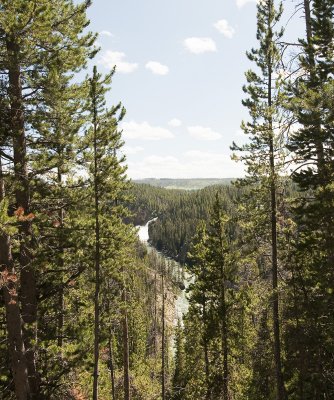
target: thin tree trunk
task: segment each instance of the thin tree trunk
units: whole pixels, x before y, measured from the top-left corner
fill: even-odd
[[[220,305],[222,316],[222,330],[221,334],[223,359],[223,400],[229,400],[229,376],[228,353],[228,334],[227,311],[226,302],[225,287],[226,275],[225,277],[224,258],[224,246],[223,233],[224,235],[223,227],[220,222],[219,231],[219,242],[221,254],[220,278],[221,280],[220,288],[221,292],[220,293]]]
[[[206,385],[207,389],[206,394],[206,400],[210,398],[211,389],[210,391],[210,368],[209,363],[208,346],[208,342],[206,328],[207,313],[206,310],[206,298],[204,295],[203,304],[203,336],[202,340],[203,340],[204,355],[205,367]]]
[[[57,328],[58,332],[57,334],[58,338],[57,343],[58,347],[60,347],[61,351],[61,358],[62,356],[63,341],[64,317],[64,294],[63,281],[64,259],[64,236],[63,238],[64,232],[64,208],[62,204],[59,213],[59,221],[60,225],[59,227],[60,231],[59,242],[59,255],[60,263],[59,267],[60,271],[60,287],[58,296],[58,313],[57,324],[58,324]],[[62,175],[61,166],[58,166],[58,182],[60,189],[62,184]]]
[[[225,293],[225,285],[224,272],[223,276],[221,288],[222,313],[222,338],[223,360],[223,400],[229,400],[229,387],[228,382],[229,378],[228,361],[228,334],[227,317],[227,313]]]
[[[304,399],[304,376],[306,376],[305,371],[306,362],[304,346],[302,342],[299,346],[299,355],[298,366],[299,370],[298,379],[298,383],[299,395],[300,399]],[[293,300],[294,308],[294,316],[296,327],[297,334],[301,333],[302,335],[302,330],[300,324],[298,309],[298,304],[297,289],[295,281],[295,268],[293,268],[292,275]]]
[[[278,269],[277,246],[277,227],[276,204],[276,190],[275,183],[272,182],[271,187],[271,219],[272,241],[272,284],[273,294],[272,296],[273,312],[274,346],[275,365],[276,371],[276,376],[277,396],[278,400],[287,400],[282,371],[281,356],[280,327],[279,308],[278,281]]]
[[[17,400],[28,400],[30,396],[30,390],[29,386],[27,364],[25,354],[25,349],[22,328],[22,322],[18,298],[17,277],[12,257],[10,237],[3,232],[0,236],[0,261],[1,271],[3,275],[4,282],[3,287],[3,293],[6,316],[6,324],[7,328],[9,353],[14,384],[15,393]],[[2,171],[1,158],[0,159],[0,201],[4,200],[5,194],[5,190]]]
[[[124,284],[122,296],[123,304],[123,351],[124,373],[124,400],[130,400],[131,397],[130,392],[130,380],[129,345],[129,338],[128,327],[127,304],[127,296],[125,282],[124,278]],[[123,277],[124,275],[124,269],[123,271]]]
[[[111,327],[109,327],[109,356],[110,372],[110,376],[112,388],[111,392],[112,400],[116,400],[115,387],[115,378],[114,363],[113,352],[112,343],[112,339],[113,335]]]
[[[24,111],[21,80],[21,71],[19,59],[20,50],[14,37],[7,37],[6,43],[9,62],[8,69],[9,87],[10,109],[10,120],[13,143],[14,173],[16,183],[15,187],[16,207],[22,209],[25,215],[30,214],[30,200],[26,145]],[[36,366],[36,349],[32,343],[36,341],[35,333],[36,329],[37,312],[36,280],[30,248],[32,245],[32,236],[31,221],[25,220],[20,222],[19,231],[21,237],[20,248],[20,293],[24,338],[30,389],[32,399],[36,399],[40,397],[39,381]]]
[[[162,271],[162,276],[161,280],[162,286],[162,339],[161,337],[162,345],[161,360],[162,364],[161,369],[161,388],[162,400],[165,400],[165,294],[164,275],[164,271]]]
[[[98,171],[97,126],[97,113],[95,101],[95,93],[93,93],[93,107],[94,113],[93,118],[94,140],[94,195],[95,217],[95,282],[94,305],[94,360],[93,383],[93,400],[98,400],[98,389],[99,367],[99,351],[100,329],[100,306],[99,302],[100,288],[100,232],[99,209],[99,192]]]
[[[279,307],[278,282],[278,262],[277,229],[277,210],[276,187],[276,172],[275,163],[274,144],[273,123],[271,115],[269,118],[269,146],[270,168],[270,180],[271,214],[272,264],[272,297],[274,341],[274,355],[276,376],[277,398],[279,400],[287,400],[287,398],[282,371],[281,354],[280,328]],[[268,60],[268,102],[269,110],[272,106],[272,57],[269,53]],[[270,25],[268,28],[271,29]]]
[[[155,272],[154,283],[154,355],[156,359],[157,353],[157,272]]]

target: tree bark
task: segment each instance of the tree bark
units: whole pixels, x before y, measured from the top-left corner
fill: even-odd
[[[205,370],[206,384],[207,388],[206,393],[206,400],[210,399],[210,392],[211,394],[210,385],[210,368],[209,363],[208,346],[208,342],[206,328],[207,313],[206,310],[206,298],[204,294],[203,303],[203,339],[202,337],[203,343],[204,354]]]
[[[98,389],[99,367],[99,352],[100,330],[100,306],[99,302],[100,288],[100,232],[99,209],[99,197],[98,166],[97,129],[97,111],[95,101],[95,88],[93,85],[93,118],[94,140],[94,195],[95,217],[95,261],[94,259],[95,267],[95,282],[94,305],[94,360],[93,383],[93,400],[98,400]]]
[[[229,380],[228,357],[228,334],[227,315],[227,311],[225,293],[225,276],[223,268],[222,269],[221,297],[222,321],[222,339],[223,361],[223,400],[229,400]]]
[[[57,344],[60,349],[61,355],[62,358],[63,339],[64,333],[64,326],[64,292],[63,281],[64,259],[64,208],[62,204],[59,211],[59,221],[60,225],[59,227],[60,231],[59,238],[59,257],[60,265],[59,263],[60,275],[59,279],[60,281],[60,285],[58,297],[58,307],[57,330],[58,330],[57,337],[58,335]],[[62,184],[62,170],[61,166],[58,166],[58,182],[60,189]]]
[[[157,327],[158,323],[157,318],[157,272],[155,272],[154,281],[154,350],[153,348],[154,352],[155,360],[157,356]]]
[[[28,373],[22,329],[22,322],[18,298],[17,276],[12,258],[10,237],[4,233],[0,233],[0,263],[3,283],[2,287],[6,314],[6,320],[8,339],[8,346],[15,391],[17,400],[29,400],[30,392],[28,377]],[[2,171],[1,158],[0,159],[0,201],[4,200],[5,196],[5,190]]]
[[[165,294],[164,275],[164,271],[162,271],[161,281],[162,287],[162,336],[161,341],[162,341],[161,362],[162,362],[161,367],[161,390],[162,400],[165,400]]]
[[[124,400],[130,400],[131,396],[130,387],[130,376],[129,353],[129,338],[128,327],[127,304],[127,294],[126,292],[125,281],[122,295],[123,305],[124,306],[123,313],[123,351],[124,373]],[[124,270],[123,273],[124,276]]]
[[[17,209],[22,209],[25,215],[30,214],[30,193],[28,172],[25,127],[24,108],[22,92],[20,59],[20,50],[14,36],[8,36],[6,42],[8,57],[8,67],[10,110],[10,130],[12,135],[13,149],[16,205]],[[36,339],[35,334],[36,330],[37,312],[36,278],[30,249],[32,245],[32,234],[31,221],[27,220],[22,220],[19,226],[19,233],[21,238],[20,245],[20,295],[23,324],[23,329],[30,389],[32,399],[38,399],[40,395],[39,382],[36,366],[36,350],[32,344]]]
[[[276,172],[275,161],[274,138],[272,116],[269,116],[268,122],[269,126],[269,159],[270,167],[270,195],[271,201],[270,205],[271,209],[271,229],[272,271],[272,301],[274,342],[274,354],[276,378],[277,398],[279,400],[287,400],[287,394],[285,388],[283,375],[282,371],[281,354],[280,327],[279,308],[278,281],[278,256],[277,233],[277,209],[276,186]],[[272,105],[272,56],[269,52],[268,59],[268,98],[267,98],[269,110],[271,109]],[[267,27],[272,31],[272,26]]]
[[[222,225],[221,221],[219,221],[219,243],[221,256],[220,265],[220,305],[222,325],[221,340],[222,340],[221,347],[222,345],[223,365],[223,400],[229,400],[229,376],[228,353],[228,333],[227,310],[225,288],[226,274],[225,276],[224,245],[224,241],[223,237],[224,233],[224,228]],[[219,219],[221,217],[219,213]],[[217,198],[218,200],[218,193]]]
[[[116,400],[115,387],[115,373],[113,353],[112,343],[112,339],[113,335],[111,327],[109,327],[109,342],[108,340],[109,348],[109,356],[110,372],[110,376],[112,389],[111,392],[112,400]]]

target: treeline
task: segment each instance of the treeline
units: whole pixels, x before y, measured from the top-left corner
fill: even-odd
[[[208,186],[217,185],[226,185],[230,184],[233,180],[232,178],[202,178],[181,179],[163,178],[159,179],[155,178],[145,178],[147,179],[134,180],[135,183],[142,184],[147,184],[151,186],[167,188],[168,189],[194,190],[202,189]]]
[[[257,4],[257,47],[247,54],[255,69],[247,71],[244,104],[249,110],[250,119],[242,125],[250,141],[244,146],[232,145],[237,157],[246,164],[247,177],[238,181],[237,187],[244,189],[235,213],[229,214],[222,203],[224,199],[218,194],[209,220],[199,224],[188,256],[191,261],[189,270],[194,277],[189,289],[190,307],[183,326],[179,326],[176,338],[176,351],[173,400],[178,399],[319,400],[334,398],[334,209],[333,107],[334,39],[334,5],[332,1],[323,0],[305,1],[299,4],[305,17],[306,37],[287,44],[281,25],[282,5],[270,0],[262,0]],[[291,191],[286,175],[292,169],[292,183],[298,188],[298,192]]]
[[[126,111],[120,103],[110,108],[106,107],[105,96],[109,90],[114,70],[106,76],[86,69],[98,50],[94,44],[97,35],[89,32],[86,14],[90,1],[79,3],[68,0],[12,0],[0,2],[0,264],[1,268],[0,283],[0,399],[127,399],[154,398],[161,392],[162,344],[169,341],[167,333],[163,334],[161,277],[169,284],[171,277],[161,261],[146,253],[138,244],[134,228],[124,222],[129,213],[126,207],[130,196],[129,185],[121,149],[123,144],[118,126]],[[80,71],[89,75],[80,81],[78,75]]]

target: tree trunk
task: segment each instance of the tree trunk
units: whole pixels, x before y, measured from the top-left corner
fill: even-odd
[[[0,236],[0,262],[3,279],[3,293],[6,316],[6,321],[8,337],[8,343],[9,353],[14,384],[15,393],[17,400],[28,400],[30,396],[30,390],[29,386],[27,364],[25,354],[25,349],[22,328],[22,322],[18,298],[17,276],[15,270],[11,252],[11,244],[10,237],[3,232]],[[4,184],[2,172],[1,157],[0,160],[0,201],[4,200],[5,194]]]
[[[123,308],[123,351],[124,373],[124,400],[130,400],[131,396],[130,395],[130,381],[129,350],[129,339],[128,328],[127,305],[127,295],[126,290],[125,283],[124,281],[124,286],[122,296],[124,310]],[[124,270],[123,273],[124,276]]]
[[[280,328],[279,307],[278,282],[278,262],[277,239],[277,210],[276,187],[276,176],[275,161],[274,144],[273,123],[271,115],[268,120],[269,126],[269,141],[270,173],[271,221],[271,237],[272,241],[271,245],[272,249],[272,297],[274,341],[274,354],[276,377],[277,399],[280,400],[287,400],[287,398],[282,371],[281,356]],[[268,102],[269,110],[272,106],[272,73],[271,54],[269,54],[268,59]]]
[[[99,366],[99,352],[100,330],[100,306],[99,302],[100,288],[100,232],[99,209],[99,192],[98,171],[97,126],[97,113],[95,101],[95,98],[93,98],[93,107],[94,113],[93,118],[94,140],[94,195],[95,217],[95,282],[94,305],[94,360],[93,383],[93,400],[98,400],[98,388]],[[93,92],[93,97],[96,96]]]
[[[155,272],[154,283],[154,353],[155,359],[156,361],[157,353],[157,327],[158,323],[157,318],[157,272]]]
[[[161,360],[162,364],[161,369],[161,388],[162,400],[165,400],[165,298],[164,271],[162,271],[162,276],[161,280],[162,286],[162,339],[161,337],[162,345]]]
[[[113,356],[112,339],[113,335],[111,327],[109,327],[109,342],[108,340],[109,348],[109,356],[110,372],[110,376],[112,388],[111,392],[112,400],[116,400],[115,387],[115,380],[114,361]]]
[[[206,394],[206,400],[210,399],[210,392],[211,394],[210,385],[210,368],[209,363],[208,346],[208,342],[206,328],[207,313],[206,310],[206,298],[204,295],[203,304],[203,339],[202,337],[203,342],[204,356],[205,366],[206,386],[207,387]]]
[[[228,353],[228,334],[227,311],[225,289],[225,281],[226,281],[224,261],[224,241],[223,237],[224,233],[224,228],[222,225],[221,220],[219,223],[219,241],[221,257],[220,272],[220,304],[222,323],[222,330],[221,334],[223,359],[223,400],[229,400],[229,376]],[[220,213],[219,216],[220,219]]]
[[[228,382],[229,378],[228,361],[228,336],[227,315],[227,311],[225,295],[225,283],[224,274],[222,270],[223,276],[221,288],[222,313],[222,339],[223,361],[223,400],[228,400],[229,398]]]
[[[63,278],[64,272],[63,274],[64,266],[64,208],[62,204],[61,205],[58,216],[60,225],[59,227],[60,231],[59,240],[59,258],[60,264],[59,262],[60,276],[59,278],[60,282],[60,287],[58,297],[58,309],[57,330],[58,330],[57,337],[58,335],[57,344],[60,349],[62,358],[63,339],[64,331],[63,333],[64,325],[64,297]],[[58,182],[60,189],[62,184],[62,171],[61,166],[58,166]]]
[[[20,50],[14,37],[7,37],[6,43],[9,62],[8,67],[10,110],[10,130],[12,134],[14,165],[16,207],[22,209],[25,215],[30,214],[30,204],[29,181],[27,163],[26,141],[25,130],[24,110],[21,80],[21,71],[19,58]],[[25,220],[20,222],[19,231],[21,239],[20,246],[20,295],[23,324],[23,329],[30,389],[32,399],[36,399],[40,397],[39,388],[39,381],[36,366],[36,358],[34,345],[32,343],[36,340],[35,333],[36,329],[37,313],[36,279],[32,259],[32,255],[30,249],[32,245],[32,236],[31,221]]]
[[[281,358],[280,325],[279,310],[278,279],[278,270],[277,247],[277,227],[276,204],[276,190],[275,185],[273,182],[271,185],[271,218],[272,240],[272,284],[273,294],[272,296],[273,312],[274,346],[274,351],[276,375],[277,396],[278,400],[287,400],[282,371]]]

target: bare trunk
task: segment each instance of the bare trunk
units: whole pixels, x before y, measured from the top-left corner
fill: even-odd
[[[287,400],[287,394],[285,388],[283,376],[282,372],[281,353],[280,328],[279,307],[278,282],[278,262],[277,239],[277,210],[276,187],[276,174],[275,161],[274,142],[273,123],[271,115],[268,122],[269,124],[269,141],[270,173],[271,221],[271,237],[272,241],[271,245],[272,249],[272,298],[274,345],[274,356],[276,377],[277,399],[280,400]],[[270,109],[272,106],[272,57],[270,53],[268,60],[268,105]]]
[[[110,372],[110,376],[112,388],[111,392],[112,400],[116,400],[115,387],[115,378],[114,363],[113,352],[112,343],[112,339],[113,335],[111,327],[109,327],[109,342],[108,340],[109,348],[109,360]]]
[[[95,282],[94,305],[94,360],[93,383],[93,400],[98,400],[98,389],[99,367],[99,352],[100,330],[100,307],[99,303],[100,287],[100,232],[99,209],[99,188],[98,181],[97,142],[97,114],[95,102],[95,99],[93,99],[94,114],[93,118],[94,138],[94,194],[95,216]]]
[[[162,339],[161,337],[162,345],[161,360],[162,364],[161,369],[161,390],[162,400],[165,400],[165,299],[164,270],[162,273],[162,303]]]
[[[154,283],[155,287],[154,285],[154,355],[156,359],[157,353],[157,272],[155,272]]]
[[[27,364],[25,356],[25,348],[23,339],[22,324],[18,296],[17,277],[12,257],[11,250],[10,237],[3,233],[0,236],[0,259],[1,271],[3,275],[3,293],[6,316],[7,331],[8,337],[9,353],[14,384],[15,393],[17,400],[27,400],[30,395],[28,376]],[[4,199],[5,195],[1,161],[0,158],[0,202]]]
[[[64,259],[64,237],[63,239],[64,231],[64,209],[62,205],[59,211],[59,221],[60,225],[59,227],[60,231],[59,242],[59,251],[60,263],[59,267],[60,271],[60,286],[58,298],[58,318],[57,322],[58,338],[57,343],[61,350],[61,357],[62,355],[63,341],[64,317],[64,294],[63,281]],[[59,165],[58,170],[58,183],[61,189],[62,179],[62,175],[61,168]]]
[[[202,337],[203,342],[204,354],[205,368],[206,384],[207,388],[206,395],[206,399],[208,400],[210,397],[211,390],[210,389],[210,370],[209,363],[208,346],[208,342],[206,328],[207,313],[206,310],[206,298],[204,295],[203,304],[203,339]]]
[[[270,152],[272,174],[271,191],[271,214],[272,248],[272,288],[273,292],[272,296],[273,314],[274,344],[274,349],[276,376],[277,396],[278,400],[287,400],[282,371],[281,356],[280,328],[279,307],[278,282],[278,266],[277,243],[277,218],[276,211],[277,207],[276,198],[276,187],[274,179],[274,167],[273,144],[271,139]]]
[[[228,331],[227,314],[227,310],[225,288],[225,281],[226,281],[224,261],[224,241],[223,237],[224,233],[224,228],[220,222],[219,242],[221,255],[220,276],[220,305],[222,324],[221,340],[222,340],[221,347],[222,345],[223,367],[223,400],[229,400],[229,376],[228,353]]]
[[[30,214],[30,204],[29,181],[27,163],[26,143],[24,113],[21,79],[21,71],[19,59],[19,48],[14,37],[8,37],[6,42],[9,61],[8,69],[9,85],[10,109],[10,120],[13,143],[14,168],[15,180],[16,184],[15,189],[16,205],[18,209],[21,208],[25,215]],[[32,255],[30,249],[32,245],[32,236],[31,221],[25,220],[20,222],[19,231],[21,237],[20,248],[20,295],[23,324],[23,329],[25,346],[30,389],[32,399],[37,399],[39,396],[39,381],[36,366],[36,350],[33,344],[36,340],[35,333],[36,329],[37,313],[36,279],[34,268],[32,262]]]
[[[124,400],[130,400],[131,396],[130,395],[130,378],[129,347],[129,337],[128,328],[127,305],[127,296],[125,284],[124,285],[122,297],[124,309],[123,312],[123,351],[124,373]]]
[[[223,400],[229,400],[229,391],[228,382],[229,378],[228,361],[228,336],[227,315],[227,311],[225,293],[225,284],[224,271],[222,271],[221,297],[222,319],[222,339],[223,361]]]

